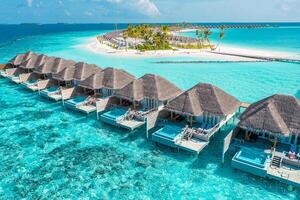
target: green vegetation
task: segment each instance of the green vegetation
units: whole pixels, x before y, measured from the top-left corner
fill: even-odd
[[[211,45],[207,44],[206,45],[202,44],[192,44],[188,43],[190,44],[178,44],[173,46],[183,49],[204,49],[211,48]]]
[[[126,42],[128,38],[132,38],[136,40],[140,39],[144,42],[135,42],[136,44],[135,46],[131,45],[131,49],[132,47],[141,51],[158,50],[171,50],[173,46],[178,48],[191,49],[205,49],[209,48],[212,50],[220,49],[221,40],[225,37],[225,27],[220,27],[220,31],[218,37],[218,43],[216,46],[211,44],[210,38],[213,33],[210,28],[201,28],[196,31],[196,36],[198,43],[175,44],[170,42],[170,32],[180,30],[185,28],[183,27],[188,27],[188,24],[183,23],[183,24],[175,26],[154,26],[144,24],[135,26],[129,25],[127,29],[123,33],[123,37]]]
[[[147,25],[143,25],[133,26],[129,25],[127,29],[127,30],[124,31],[123,36],[125,40],[129,37],[139,39],[143,39],[144,43],[136,46],[137,49],[142,51],[153,50],[167,50],[172,49],[170,45],[169,40],[170,31],[168,26],[150,27],[152,26]]]

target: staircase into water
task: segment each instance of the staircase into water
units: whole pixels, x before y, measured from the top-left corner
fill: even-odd
[[[272,161],[271,162],[271,166],[277,167],[280,168],[282,163],[282,157],[277,155],[273,155]]]

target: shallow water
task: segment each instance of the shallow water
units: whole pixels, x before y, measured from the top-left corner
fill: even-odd
[[[199,60],[194,57],[149,58],[139,58],[133,57],[129,58],[98,54],[88,51],[83,45],[88,43],[90,39],[98,34],[104,33],[106,31],[83,31],[81,32],[71,32],[40,35],[29,37],[25,37],[7,46],[0,48],[0,62],[6,62],[17,53],[21,53],[29,49],[42,53],[55,56],[59,56],[77,61],[83,61],[96,64],[103,68],[110,66],[122,68],[139,77],[147,73],[152,73],[159,74],[173,82],[182,89],[187,89],[199,82],[206,82],[214,84],[220,87],[243,101],[252,102],[276,93],[280,93],[294,95],[298,95],[300,88],[300,65],[296,64],[273,62],[235,63],[223,63],[177,64],[158,64],[155,62],[166,61]]]
[[[221,41],[221,49],[222,45],[239,46],[243,46],[249,48],[256,49],[256,48],[273,51],[284,52],[288,52],[300,56],[300,42],[298,38],[300,37],[300,24],[293,26],[284,26],[273,28],[246,29],[225,29],[225,37]],[[213,44],[217,44],[218,40],[218,36],[220,31],[217,29],[212,29],[213,34],[210,38]],[[194,31],[190,32],[178,33],[181,35],[192,37],[197,37]]]
[[[127,199],[296,199],[300,195],[299,191],[287,191],[287,186],[278,182],[264,179],[234,170],[230,166],[231,152],[227,155],[225,164],[222,168],[220,161],[220,141],[223,134],[219,134],[203,152],[198,157],[182,152],[173,151],[165,147],[156,146],[146,139],[144,131],[140,130],[132,134],[103,124],[97,121],[93,114],[88,117],[64,109],[60,103],[55,103],[40,99],[38,95],[23,89],[21,85],[16,85],[5,79],[0,79],[0,195],[0,199],[17,199],[24,197],[28,199],[49,198],[69,198],[74,199],[86,197],[105,199],[119,198]],[[217,85],[243,101],[252,102],[275,93],[281,93],[300,96],[300,65],[274,62],[266,63],[186,64],[156,64],[152,62],[173,60],[198,60],[192,57],[180,58],[120,58],[95,54],[86,50],[81,45],[87,43],[90,38],[106,31],[88,31],[55,33],[23,37],[13,42],[0,47],[0,62],[5,62],[16,54],[21,53],[30,49],[38,52],[97,64],[102,67],[113,66],[125,69],[139,77],[146,73],[157,73],[176,83],[181,89],[186,89],[199,82],[209,82]]]
[[[22,197],[29,199],[48,198],[81,198],[85,197],[105,199],[119,198],[126,199],[297,199],[298,191],[289,192],[286,185],[273,181],[267,180],[236,171],[230,168],[230,152],[226,160],[225,166],[221,167],[220,152],[220,140],[217,136],[206,149],[197,157],[181,152],[172,151],[166,147],[156,146],[145,138],[145,132],[141,130],[131,134],[103,124],[97,121],[95,115],[86,116],[64,109],[60,103],[55,103],[41,99],[38,95],[24,89],[20,85],[16,85],[5,79],[0,79],[0,99],[1,105],[0,128],[0,199],[14,198],[18,199]]]

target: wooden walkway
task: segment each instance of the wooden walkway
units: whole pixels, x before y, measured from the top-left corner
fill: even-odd
[[[280,57],[270,57],[266,56],[252,55],[240,54],[225,52],[220,52],[210,51],[210,53],[218,54],[223,55],[234,56],[247,58],[260,60],[269,61],[282,62],[293,63],[300,64],[300,59],[296,59]]]
[[[269,177],[280,181],[294,186],[299,187],[300,185],[300,168],[293,168],[289,166],[285,165],[284,165],[279,168],[275,167],[271,167],[271,166],[267,169],[267,173]]]

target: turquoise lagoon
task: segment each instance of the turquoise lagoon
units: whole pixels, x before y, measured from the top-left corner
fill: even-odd
[[[300,196],[299,190],[289,191],[287,186],[276,181],[267,180],[238,171],[233,170],[230,166],[231,152],[227,155],[225,163],[222,167],[220,158],[222,134],[213,139],[209,146],[197,157],[184,152],[173,151],[168,148],[155,145],[145,138],[145,132],[141,130],[131,133],[105,125],[98,121],[94,115],[87,116],[64,109],[60,103],[55,103],[42,99],[35,93],[25,90],[19,85],[14,84],[5,79],[0,79],[0,178],[0,199],[17,199],[21,198],[32,199],[58,198],[139,199],[296,199]],[[300,66],[296,64],[282,63],[234,63],[220,64],[216,63],[206,64],[157,64],[156,61],[183,60],[198,60],[192,57],[179,58],[127,58],[101,55],[90,52],[81,46],[89,41],[92,37],[107,30],[96,31],[64,32],[30,36],[24,37],[0,47],[0,62],[5,62],[16,54],[30,49],[38,52],[97,64],[102,67],[113,66],[125,69],[139,77],[145,73],[157,73],[176,83],[181,89],[186,89],[198,82],[209,82],[217,85],[244,101],[252,102],[275,93],[281,93],[300,96]],[[286,44],[286,48],[290,48],[290,44]]]

